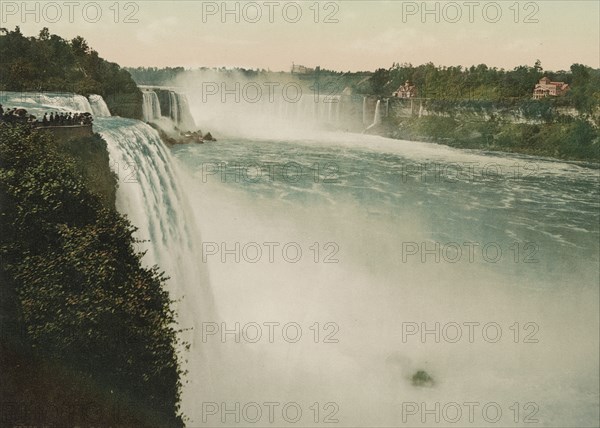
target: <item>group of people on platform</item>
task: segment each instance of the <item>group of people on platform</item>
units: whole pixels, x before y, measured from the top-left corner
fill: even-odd
[[[26,109],[20,108],[15,108],[4,110],[2,104],[0,104],[0,122],[9,123],[29,124],[34,127],[55,126],[75,126],[92,124],[93,120],[91,113],[53,112],[44,114],[41,120],[38,120],[35,116],[28,114]]]

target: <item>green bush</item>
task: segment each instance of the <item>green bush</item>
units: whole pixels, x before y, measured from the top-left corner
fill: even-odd
[[[49,135],[35,132],[26,127],[0,126],[0,199],[2,206],[0,221],[0,249],[2,277],[7,279],[2,286],[11,288],[3,296],[12,296],[26,334],[23,342],[35,357],[60,367],[68,373],[71,381],[82,383],[92,389],[118,396],[147,426],[182,426],[182,421],[179,415],[180,369],[175,349],[178,344],[175,320],[168,295],[164,288],[164,276],[156,269],[146,269],[141,266],[141,254],[135,251],[134,227],[85,184],[94,177],[84,178],[76,160],[67,154],[68,148],[58,146]],[[64,395],[64,385],[56,384],[35,399],[43,401],[51,397]],[[15,375],[3,367],[3,379]],[[102,144],[96,136],[93,144]]]

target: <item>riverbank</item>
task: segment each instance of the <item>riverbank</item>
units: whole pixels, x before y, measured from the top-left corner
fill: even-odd
[[[389,138],[416,141],[434,142],[452,147],[467,149],[477,149],[549,157],[561,160],[582,161],[600,163],[600,130],[588,121],[579,118],[563,117],[561,121],[540,124],[507,122],[496,120],[467,120],[460,118],[441,116],[426,116],[420,117],[396,118],[384,121],[367,132]]]

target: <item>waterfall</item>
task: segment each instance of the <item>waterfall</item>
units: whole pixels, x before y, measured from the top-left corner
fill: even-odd
[[[381,101],[382,100],[377,100],[376,106],[374,114],[373,122],[367,127],[365,131],[370,129],[377,125],[382,123]]]
[[[99,95],[94,94],[90,94],[88,98],[94,116],[99,117],[105,117],[112,116],[103,98]]]
[[[373,122],[372,125],[380,124],[382,122],[381,105],[381,100],[378,100],[376,104],[376,105]]]
[[[85,96],[69,93],[49,92],[45,93],[23,92],[6,92],[2,91],[0,94],[0,103],[4,105],[4,108],[20,107],[26,109],[29,113],[41,118],[44,113],[57,112],[84,112],[93,113],[90,103]]]
[[[170,116],[173,121],[177,124],[179,123],[179,105],[177,95],[175,92],[171,91],[169,93],[169,106]]]
[[[189,411],[197,402],[198,398],[210,393],[212,383],[209,362],[219,358],[208,355],[212,352],[201,340],[200,322],[215,319],[213,298],[206,269],[196,260],[200,251],[197,246],[201,239],[184,190],[184,185],[175,161],[155,130],[143,122],[119,117],[99,117],[94,122],[94,129],[106,140],[111,166],[118,178],[117,209],[137,227],[136,238],[148,241],[138,244],[138,251],[147,251],[141,262],[149,267],[156,265],[170,278],[165,282],[171,298],[176,301],[174,308],[178,315],[179,328],[188,330],[181,333],[181,338],[191,345],[189,353],[179,349],[180,358],[187,360],[181,369],[189,371],[189,375],[181,379],[185,386],[182,392],[183,412]],[[93,111],[86,97],[78,95],[0,92],[0,102],[7,107],[22,107],[35,114],[51,111]]]
[[[161,117],[160,103],[157,94],[153,91],[149,91],[146,90],[142,91],[143,95],[143,118],[145,122],[150,122]]]
[[[195,131],[197,128],[194,120],[191,114],[186,95],[170,90],[166,90],[158,88],[153,89],[143,88],[143,117],[145,122],[154,122],[163,128],[173,130],[175,125],[180,131]],[[170,118],[171,123],[164,122]],[[160,105],[162,100],[165,105]]]
[[[362,120],[364,125],[368,124],[370,122],[368,122],[367,103],[367,96],[363,97],[362,112]]]
[[[174,93],[177,101],[178,107],[178,121],[177,121],[179,128],[185,131],[188,130],[196,130],[196,125],[194,120],[191,114],[188,101],[186,95],[178,93]]]
[[[206,269],[198,261],[200,234],[196,227],[194,218],[185,195],[183,182],[177,171],[176,163],[155,130],[143,122],[121,118],[101,118],[94,123],[97,130],[107,142],[110,160],[120,184],[117,191],[117,207],[120,213],[125,213],[138,230],[136,234],[140,239],[149,240],[140,250],[148,250],[142,261],[149,266],[157,265],[171,278],[166,282],[171,298],[177,301],[176,308],[180,328],[188,330],[181,337],[191,345],[189,352],[180,350],[180,355],[188,362],[181,368],[190,372],[183,380],[182,402],[184,412],[189,411],[197,402],[198,398],[210,393],[211,383],[210,361],[218,359],[201,339],[201,322],[215,319],[213,298]]]

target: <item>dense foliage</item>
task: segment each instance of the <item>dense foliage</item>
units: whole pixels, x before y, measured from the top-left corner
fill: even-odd
[[[433,141],[457,147],[474,148],[525,153],[569,159],[600,161],[600,71],[580,64],[573,64],[569,71],[549,72],[542,69],[538,60],[533,67],[521,66],[511,70],[492,68],[482,64],[468,68],[458,67],[437,67],[430,63],[415,67],[409,64],[395,64],[389,69],[379,69],[370,78],[371,93],[386,96],[408,80],[417,87],[418,97],[427,99],[423,102],[427,115],[421,118],[392,115],[386,120],[387,134],[396,138]],[[532,93],[534,86],[542,76],[547,76],[553,81],[561,81],[570,84],[570,90],[563,96],[533,100]]]
[[[75,149],[61,147],[48,135],[20,126],[0,125],[0,257],[2,322],[12,318],[12,328],[4,329],[0,360],[3,379],[0,394],[5,400],[44,403],[71,402],[87,399],[102,407],[108,399],[118,402],[135,426],[182,426],[178,404],[181,385],[179,363],[175,349],[178,344],[174,318],[167,292],[163,288],[165,277],[157,270],[141,267],[141,254],[135,251],[134,227],[107,202],[110,192],[103,197],[90,189],[89,182],[95,179],[91,173],[101,168],[108,170],[108,159],[98,158],[97,169],[82,173],[79,162],[66,153]],[[114,413],[109,418],[93,422],[98,425],[115,423]],[[102,140],[96,136],[90,144],[100,149]],[[105,182],[97,187],[99,192],[106,188]],[[71,425],[59,420],[55,426]]]
[[[407,80],[416,85],[419,97],[437,100],[463,101],[470,100],[505,102],[517,99],[524,100],[531,99],[534,86],[545,75],[553,81],[563,81],[572,87],[565,97],[558,97],[552,101],[563,106],[571,106],[584,114],[590,114],[600,106],[600,71],[580,64],[573,64],[568,71],[551,72],[543,70],[539,60],[533,66],[519,66],[511,70],[500,69],[482,64],[465,68],[459,66],[443,67],[431,63],[415,66],[408,64],[395,64],[389,69],[378,69],[371,78],[371,93],[388,96]]]
[[[402,139],[437,142],[455,147],[484,149],[489,150],[513,152],[567,159],[600,162],[600,131],[587,120],[563,116],[560,121],[538,124],[506,122],[494,119],[482,121],[459,119],[448,116],[426,116],[421,118],[403,118],[388,130],[389,136]]]
[[[86,95],[97,94],[103,97],[113,115],[140,119],[142,115],[142,94],[129,74],[115,63],[111,63],[99,57],[98,52],[90,48],[83,38],[77,37],[70,41],[65,40],[57,35],[51,35],[47,28],[42,29],[38,37],[25,37],[17,26],[14,31],[3,30],[6,34],[0,36],[0,90],[17,91],[47,91],[70,92]]]
[[[182,67],[168,67],[164,68],[150,67],[136,67],[134,68],[125,68],[136,82],[141,85],[157,86],[170,85],[179,75],[186,70]]]

